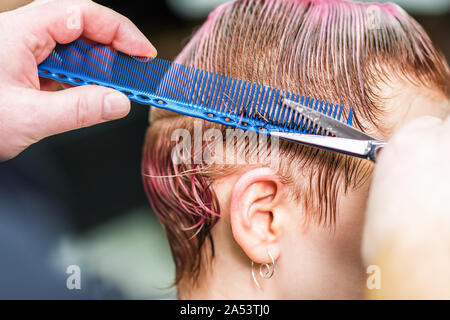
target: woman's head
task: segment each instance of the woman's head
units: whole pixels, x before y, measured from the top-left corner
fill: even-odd
[[[209,129],[217,129],[225,137],[225,127],[164,111],[153,110],[144,150],[143,163],[144,186],[151,203],[166,229],[176,265],[177,282],[184,281],[191,284],[200,279],[207,279],[229,261],[248,266],[248,258],[258,263],[271,263],[271,255],[277,262],[277,282],[299,287],[297,280],[290,281],[287,275],[294,277],[294,270],[301,270],[300,283],[305,288],[311,288],[311,296],[320,296],[314,287],[326,288],[330,275],[338,273],[340,278],[352,285],[358,282],[342,273],[352,271],[360,280],[359,239],[371,168],[369,163],[348,157],[280,141],[255,163],[248,164],[248,156],[257,152],[246,139],[239,139],[233,144],[242,163],[206,163],[196,159],[195,145],[196,123],[202,127],[201,135]],[[354,125],[377,137],[386,139],[399,124],[421,114],[443,115],[447,113],[449,93],[449,69],[443,57],[434,47],[423,29],[398,6],[391,4],[363,4],[344,1],[306,0],[252,0],[227,3],[214,10],[177,58],[177,62],[203,69],[338,103],[354,110]],[[181,163],[173,161],[172,152],[179,140],[171,141],[172,133],[178,129],[185,129],[184,146],[192,150],[190,159]],[[226,142],[201,138],[200,154]],[[270,164],[274,151],[279,151],[279,165],[274,169]]]

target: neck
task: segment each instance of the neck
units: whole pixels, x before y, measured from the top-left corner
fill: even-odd
[[[277,294],[277,290],[273,287],[276,283],[276,274],[273,278],[266,280],[259,277],[259,265],[255,265],[254,270],[255,276],[261,286],[260,290],[256,285],[251,275],[251,261],[247,259],[245,264],[227,262],[218,254],[209,265],[204,267],[200,277],[194,285],[189,279],[183,279],[178,286],[178,290],[179,298],[192,300],[203,299],[223,300],[236,299],[240,300],[251,299],[259,300],[272,299],[283,299]]]
[[[305,270],[298,270],[294,273],[291,269],[285,267],[289,262],[289,257],[280,257],[276,263],[276,271],[271,279],[262,279],[259,274],[259,265],[255,263],[254,270],[255,276],[261,288],[257,287],[251,274],[251,262],[247,258],[231,261],[218,254],[207,266],[203,265],[203,270],[196,284],[192,284],[190,280],[185,279],[181,281],[178,289],[179,299],[198,300],[210,299],[217,300],[228,300],[233,299],[242,300],[253,299],[258,300],[275,299],[362,299],[365,274],[360,263],[349,264],[347,259],[343,259],[305,266]]]
[[[355,235],[356,239],[342,240],[337,235],[317,231],[315,236],[310,232],[305,233],[302,242],[298,238],[286,239],[289,244],[297,241],[295,247],[290,249],[289,254],[281,254],[275,262],[276,266],[274,274],[270,279],[263,279],[259,273],[259,264],[254,264],[254,273],[260,288],[254,282],[251,271],[251,261],[234,240],[229,227],[225,220],[221,219],[213,229],[212,235],[214,240],[215,254],[214,258],[203,261],[199,277],[194,285],[189,277],[182,279],[178,287],[179,299],[218,299],[222,300],[237,299],[245,300],[252,299],[363,299],[363,292],[365,277],[365,273],[361,263],[359,245],[352,247],[351,243],[360,243],[359,236]],[[210,243],[205,243],[201,257],[209,257],[211,253]],[[347,230],[341,226],[345,235],[354,229]],[[301,257],[301,263],[297,261],[296,257]]]

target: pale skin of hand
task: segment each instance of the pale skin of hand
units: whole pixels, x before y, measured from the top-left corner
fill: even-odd
[[[381,273],[381,289],[368,291],[368,298],[397,299],[450,299],[450,293],[450,160],[450,116],[444,120],[432,117],[423,117],[408,123],[396,133],[379,155],[375,169],[368,202],[363,242],[363,256],[366,263],[379,266]]]
[[[13,158],[30,145],[48,136],[124,117],[130,112],[130,102],[126,96],[115,90],[98,86],[84,86],[55,91],[59,86],[57,82],[38,77],[37,67],[51,52],[57,43],[65,44],[83,37],[102,44],[109,45],[118,50],[130,55],[145,57],[156,57],[156,50],[148,40],[129,19],[107,8],[88,0],[43,0],[33,2],[29,5],[18,9],[0,14],[0,42],[2,50],[0,52],[0,161]],[[68,21],[73,18],[78,19],[79,24]]]

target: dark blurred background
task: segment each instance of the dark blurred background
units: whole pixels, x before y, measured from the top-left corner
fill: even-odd
[[[173,279],[173,267],[168,246],[160,226],[149,206],[142,187],[140,171],[141,152],[147,125],[148,107],[133,103],[130,115],[125,119],[51,137],[31,147],[14,159],[0,164],[0,298],[26,297],[96,298],[174,298],[174,291],[168,287]],[[202,0],[134,1],[102,0],[97,2],[107,6],[130,18],[147,36],[158,50],[158,57],[172,60],[187,42],[195,27],[200,25],[211,10],[224,1]],[[397,2],[417,19],[429,33],[435,44],[444,52],[448,59],[450,55],[450,0],[421,1],[405,0]],[[70,264],[80,265],[85,285],[80,292],[68,291],[65,286],[66,268]],[[1,0],[0,12],[12,9],[29,2],[25,0]],[[30,265],[20,252],[26,252],[36,262]],[[1,237],[9,234],[17,240],[12,241]],[[44,274],[42,282],[37,283],[35,279]],[[47,258],[51,266],[46,268]]]

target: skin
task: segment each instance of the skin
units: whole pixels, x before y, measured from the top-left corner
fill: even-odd
[[[341,196],[338,206],[338,218],[334,230],[313,224],[305,225],[301,206],[289,197],[288,187],[281,183],[278,176],[268,168],[248,170],[215,181],[214,187],[219,198],[223,216],[212,230],[216,256],[210,264],[204,264],[206,270],[202,274],[197,286],[190,285],[188,281],[182,281],[179,290],[180,298],[197,299],[355,299],[364,298],[364,286],[368,276],[361,257],[361,248],[366,206],[369,195],[370,181],[358,189]],[[416,180],[404,179],[409,172],[415,171],[414,178],[420,181],[428,174],[429,165],[413,163],[407,166],[396,178],[397,183],[389,189],[390,195],[383,191],[387,183],[393,183],[393,179],[382,180],[395,172],[389,167],[395,168],[410,163],[408,154],[415,146],[411,142],[405,150],[394,145],[395,155],[388,149],[384,162],[377,167],[378,185],[372,187],[380,194],[372,194],[373,209],[369,210],[370,224],[365,228],[372,231],[366,237],[364,251],[368,252],[385,242],[384,232],[377,233],[391,222],[397,214],[396,210],[386,211],[391,203],[403,203],[405,216],[414,206],[414,190],[409,189],[408,203],[404,203],[404,183],[414,184]],[[390,132],[394,132],[403,124],[427,114],[443,119],[450,109],[450,103],[446,97],[435,91],[397,82],[383,89],[386,94],[386,108],[390,113]],[[262,279],[259,275],[259,264],[254,270],[261,289],[257,288],[251,276],[250,262],[272,264],[268,251],[274,257],[276,268],[274,276],[270,279]],[[450,171],[446,155],[436,168],[436,173],[427,179],[429,190],[422,189],[425,195],[432,191],[431,182],[440,180],[438,173],[443,168]],[[431,144],[425,150],[428,155],[435,154],[431,160],[439,158],[439,145]],[[403,216],[387,235],[394,234],[402,227]],[[377,214],[385,211],[384,224],[377,225]],[[413,137],[419,137],[425,132],[416,126]],[[367,265],[375,259],[373,253],[366,261]],[[407,139],[411,131],[402,134],[400,139]],[[390,139],[391,133],[380,136],[386,140]],[[436,204],[447,203],[440,199],[436,199]],[[435,135],[424,140],[428,142],[437,137]],[[421,153],[416,150],[413,154],[418,158]],[[417,227],[423,219],[414,222]],[[389,267],[382,272],[389,274]],[[447,136],[450,131],[447,120]],[[414,169],[417,164],[421,170]],[[415,237],[412,232],[408,237]]]
[[[305,226],[298,204],[290,200],[287,188],[270,169],[262,168],[226,177],[214,183],[223,211],[223,217],[213,230],[217,256],[202,275],[198,286],[192,288],[185,282],[180,285],[180,298],[360,298],[363,294],[364,269],[360,257],[361,241],[365,210],[369,187],[366,185],[343,196],[340,202],[340,214],[334,231],[313,225]],[[87,86],[54,92],[58,84],[38,78],[36,66],[45,59],[57,43],[67,43],[81,36],[113,47],[131,55],[153,57],[157,51],[127,18],[89,1],[60,1],[36,1],[21,9],[0,14],[0,34],[0,41],[3,45],[0,55],[0,142],[0,160],[10,159],[32,144],[50,135],[122,117],[129,112],[129,102],[122,94],[106,88]],[[432,241],[448,237],[448,217],[440,204],[446,205],[448,190],[436,192],[435,181],[448,180],[449,164],[448,160],[450,121],[422,120],[399,133],[380,159],[371,193],[364,242],[365,261],[377,261],[385,267],[387,278],[392,280],[390,289],[383,297],[405,297],[408,288],[396,283],[400,279],[410,279],[411,275],[441,274],[448,269],[449,261],[440,259],[449,241]],[[386,108],[391,110],[392,132],[400,125],[427,113],[443,119],[449,108],[449,100],[426,88],[396,87],[392,85],[388,88]],[[423,297],[448,297],[449,285],[437,277],[430,277],[413,287],[413,293],[421,293]],[[250,260],[260,263],[272,263],[268,251],[275,260],[276,270],[274,277],[268,280],[258,279],[262,289],[257,289],[250,275]],[[80,8],[82,25],[79,29],[67,29],[67,8],[75,5]],[[410,253],[419,242],[428,253],[426,258]],[[412,273],[402,273],[404,266],[419,265]],[[418,197],[413,185],[420,185],[422,197]],[[405,219],[409,221],[410,228],[403,228]],[[430,202],[434,204],[433,210],[428,210]],[[424,231],[417,237],[418,228]],[[412,201],[398,201],[406,198]]]
[[[86,0],[79,1],[73,0],[40,0],[18,9],[0,14],[0,41],[2,48],[0,55],[0,135],[0,161],[12,158],[32,144],[48,136],[67,131],[123,117],[129,113],[130,103],[126,96],[115,90],[96,86],[85,86],[54,92],[59,86],[55,81],[39,79],[36,66],[47,57],[58,42],[64,44],[75,40],[81,36],[103,44],[110,45],[118,50],[131,55],[147,57],[156,57],[156,50],[146,38],[129,19],[107,8]],[[73,7],[79,11],[80,28],[68,28],[68,19],[73,17]]]
[[[450,154],[450,116],[445,119],[427,116],[410,122],[396,133],[381,154],[375,171],[367,209],[367,223],[364,230],[363,255],[366,262],[379,266],[384,279],[380,290],[367,292],[370,298],[391,299],[450,299],[450,293],[450,219],[448,205],[450,190],[448,183],[450,176],[449,158]],[[396,190],[401,190],[400,198]]]

